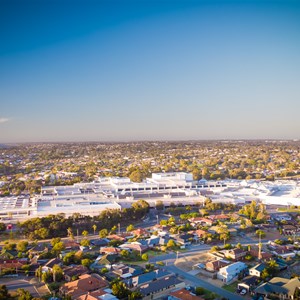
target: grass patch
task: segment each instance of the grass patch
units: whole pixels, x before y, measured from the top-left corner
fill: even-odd
[[[300,212],[300,208],[289,208],[291,209],[283,208],[278,208],[275,210],[282,212]]]
[[[238,283],[236,282],[234,282],[228,285],[224,285],[222,288],[230,292],[235,293],[237,289],[237,285]]]
[[[148,256],[151,257],[159,256],[165,253],[161,251],[148,250],[150,251],[147,251]]]

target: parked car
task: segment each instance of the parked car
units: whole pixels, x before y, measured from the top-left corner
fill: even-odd
[[[248,292],[247,291],[246,289],[242,289],[240,292],[240,295],[244,295]]]

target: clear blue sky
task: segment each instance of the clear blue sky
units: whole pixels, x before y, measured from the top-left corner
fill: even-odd
[[[300,138],[300,1],[208,1],[174,0],[156,1],[152,0],[128,1],[24,0],[2,0],[0,4],[0,142],[49,141],[96,141],[208,139],[275,138],[281,139]]]

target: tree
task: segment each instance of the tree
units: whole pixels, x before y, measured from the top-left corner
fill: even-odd
[[[205,293],[205,289],[201,287],[196,287],[195,290],[195,294],[198,296],[203,295]]]
[[[6,224],[1,222],[0,223],[0,232],[2,232],[6,231]]]
[[[262,238],[266,236],[265,232],[262,230],[256,230],[256,234],[257,236]]]
[[[65,247],[64,243],[60,241],[60,242],[57,243],[53,246],[52,251],[57,257],[65,248]]]
[[[117,226],[115,225],[111,228],[110,233],[112,234],[116,233],[117,229]]]
[[[50,243],[51,243],[52,246],[56,246],[54,245],[58,243],[61,242],[61,238],[59,237],[55,237],[57,238],[52,238]]]
[[[0,300],[5,300],[9,299],[9,295],[6,285],[0,285]]]
[[[88,258],[83,259],[81,261],[81,265],[86,266],[84,267],[89,267],[90,266],[92,261]]]
[[[123,258],[128,259],[128,258],[130,254],[128,250],[124,249],[123,250],[122,249],[120,253]]]
[[[67,234],[70,239],[73,240],[74,240],[74,236],[72,230],[72,229],[70,226],[67,230]]]
[[[140,293],[142,292],[136,291],[132,291],[128,296],[128,300],[136,300],[144,298],[142,297],[144,296]]]
[[[103,229],[99,231],[99,236],[100,238],[104,238],[107,237],[108,233],[108,230],[107,229]]]
[[[162,201],[161,200],[157,200],[155,206],[157,210],[163,210],[164,209],[164,205]]]
[[[167,243],[166,247],[167,245],[167,249],[175,249],[177,246],[174,240],[172,239],[170,239]]]
[[[60,281],[62,280],[63,276],[63,271],[61,267],[59,265],[55,264],[52,269],[53,281],[53,282]]]
[[[199,209],[199,211],[202,217],[206,216],[207,214],[208,216],[208,213],[206,209]]]
[[[86,237],[87,237],[89,233],[88,232],[87,230],[84,230],[82,233],[83,236]]]
[[[130,180],[134,182],[142,182],[143,178],[143,176],[140,170],[138,169],[136,170],[134,170],[129,176]]]
[[[93,227],[94,234],[94,236],[97,228],[97,225],[95,224],[93,224],[92,229]]]
[[[129,232],[133,231],[135,229],[134,225],[130,224],[131,225],[127,226],[126,231]]]
[[[90,244],[90,240],[89,240],[85,238],[86,239],[82,239],[80,243],[81,246],[88,247]]]
[[[143,255],[141,256],[142,260],[147,261],[148,261],[149,258],[147,253],[143,253],[145,254],[141,254]]]
[[[267,269],[264,269],[261,274],[261,278],[264,280],[267,280],[270,276],[270,275]]]
[[[27,241],[20,241],[16,246],[16,250],[23,253],[27,251],[28,243]]]
[[[18,290],[17,288],[17,292],[16,290],[18,296],[17,300],[32,300],[33,297],[32,296],[29,292],[30,291],[27,291],[23,289],[19,288]]]
[[[118,281],[112,284],[112,291],[113,295],[114,295],[120,299],[126,298],[129,295],[130,291],[129,291],[124,283],[120,281]]]

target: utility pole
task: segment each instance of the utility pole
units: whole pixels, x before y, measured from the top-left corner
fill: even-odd
[[[118,223],[118,233],[120,236],[121,231],[120,233],[120,223]]]
[[[77,243],[79,243],[79,231],[77,227]]]
[[[258,246],[259,248],[258,259],[261,260],[262,259],[261,250],[262,245],[261,242],[261,232],[259,232],[259,242]]]

